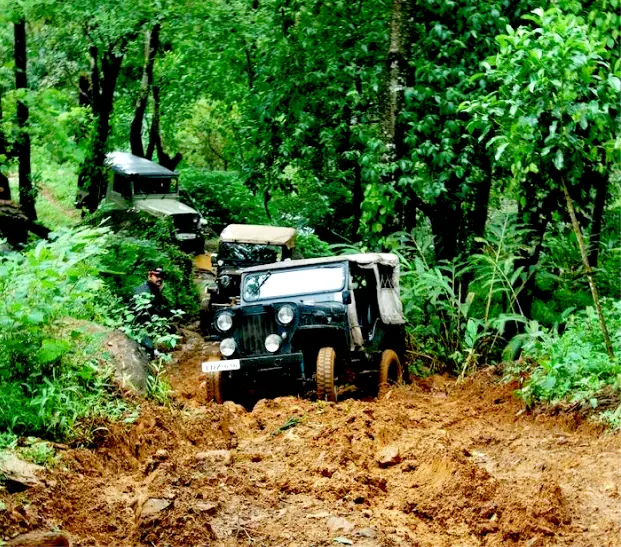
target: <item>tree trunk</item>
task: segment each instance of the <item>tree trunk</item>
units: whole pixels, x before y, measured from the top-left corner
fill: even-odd
[[[566,200],[568,211],[570,215],[573,229],[577,239],[585,271],[591,291],[595,308],[596,308],[599,318],[600,326],[607,352],[611,360],[615,358],[607,327],[599,299],[598,293],[592,271],[589,261],[586,248],[579,223],[577,218],[572,199],[570,195],[566,183],[561,176],[561,185]]]
[[[29,110],[25,102],[18,100],[17,105],[17,119],[19,130],[16,145],[19,164],[19,186],[20,204],[22,209],[29,219],[36,220],[35,197],[31,175],[31,146],[28,128]],[[27,66],[25,20],[21,19],[14,24],[14,40],[15,80],[18,93],[20,89],[27,90]]]
[[[458,250],[458,234],[461,229],[463,214],[460,207],[456,207],[447,199],[439,199],[430,211],[428,215],[431,223],[432,233],[434,238],[435,256],[438,261],[443,260],[451,261],[457,256]]]
[[[11,192],[8,178],[0,169],[0,200],[11,201]],[[3,113],[2,108],[2,88],[0,88],[0,155],[6,158],[8,157],[8,148],[7,144],[2,128]]]
[[[151,160],[154,150],[156,150],[159,164],[169,169],[174,171],[182,159],[182,155],[179,151],[172,157],[165,152],[161,136],[160,127],[160,91],[159,86],[153,86],[152,91],[154,103],[154,109],[152,123],[150,131],[150,137],[146,157]]]
[[[589,241],[590,252],[588,258],[590,265],[594,268],[598,268],[599,251],[603,217],[608,193],[608,177],[597,172],[593,172],[594,182],[596,189],[596,195],[593,210]]]
[[[112,48],[104,54],[101,60],[101,68],[102,78],[100,79],[98,66],[99,56],[97,48],[91,47],[92,64],[93,110],[95,121],[91,137],[90,149],[81,170],[78,180],[78,185],[81,190],[82,196],[80,204],[92,212],[96,209],[104,193],[106,185],[104,166],[106,150],[106,144],[110,130],[110,119],[113,108],[114,93],[123,58],[122,54],[115,53]]]
[[[152,30],[147,32],[145,47],[145,58],[142,81],[140,90],[135,109],[135,113],[130,128],[130,144],[132,153],[143,158],[145,154],[142,138],[142,132],[145,113],[151,88],[153,84],[153,75],[155,59],[159,46],[160,23],[156,23]]]
[[[248,45],[244,40],[244,46],[246,61],[246,69],[248,80],[248,84],[249,90],[253,90],[254,84],[254,69],[250,50]]]
[[[390,44],[387,59],[388,76],[386,93],[387,97],[387,109],[384,116],[384,130],[393,153],[395,152],[395,141],[397,134],[398,119],[404,105],[405,73],[407,62],[405,58],[403,45],[406,19],[406,0],[393,0],[391,23]]]

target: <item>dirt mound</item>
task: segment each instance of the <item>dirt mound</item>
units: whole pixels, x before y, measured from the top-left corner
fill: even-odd
[[[0,512],[0,540],[33,530],[64,530],[77,545],[265,546],[324,546],[351,541],[356,547],[469,545],[475,546],[618,545],[621,511],[619,492],[619,435],[603,434],[586,423],[567,423],[562,417],[530,416],[512,396],[513,385],[502,385],[492,369],[461,385],[446,377],[434,377],[395,391],[384,401],[371,402],[352,399],[335,404],[288,397],[260,401],[250,413],[237,404],[199,406],[176,385],[177,401],[170,409],[143,405],[140,419],[132,425],[108,425],[95,450],[77,449],[64,451],[61,464],[42,478],[45,483],[22,494],[0,493],[7,510]],[[192,366],[180,363],[173,372],[186,381],[197,361],[191,351]]]

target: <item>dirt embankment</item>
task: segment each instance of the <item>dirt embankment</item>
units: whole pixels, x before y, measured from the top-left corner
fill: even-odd
[[[343,544],[364,547],[395,546],[619,546],[621,523],[619,437],[569,416],[530,416],[512,396],[513,385],[505,385],[489,370],[460,385],[445,377],[433,377],[391,392],[387,399],[376,403],[352,399],[332,405],[290,397],[260,401],[250,413],[235,404],[201,406],[192,387],[197,355],[182,351],[171,376],[179,397],[172,410],[145,405],[137,424],[110,426],[97,450],[75,449],[65,451],[61,465],[44,478],[44,484],[22,493],[0,492],[0,499],[7,507],[0,514],[0,540],[28,531],[58,529],[68,532],[74,545],[137,546],[322,546]]]

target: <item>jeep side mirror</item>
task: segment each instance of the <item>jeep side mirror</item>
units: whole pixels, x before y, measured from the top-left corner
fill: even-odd
[[[347,290],[346,290],[342,292],[342,298],[343,304],[347,305],[351,304],[352,300],[351,295],[351,291]]]

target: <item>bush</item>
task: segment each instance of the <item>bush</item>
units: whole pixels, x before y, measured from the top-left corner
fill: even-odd
[[[618,395],[621,391],[621,300],[603,299],[602,305],[615,352],[615,359],[611,360],[606,352],[597,314],[593,306],[572,314],[568,319],[565,330],[561,333],[556,329],[539,328],[536,323],[531,325],[523,355],[531,360],[526,369],[530,374],[525,386],[520,391],[521,396],[529,405],[538,400],[553,402],[567,401],[571,402],[588,401],[592,407],[596,407],[598,395],[604,391],[611,389]]]
[[[84,419],[102,415],[120,415],[127,406],[118,400],[115,389],[110,385],[110,371],[102,370],[97,356],[100,351],[98,340],[79,327],[84,321],[105,320],[107,309],[101,304],[110,302],[111,298],[101,281],[96,277],[95,258],[104,252],[107,231],[101,229],[83,229],[62,233],[53,241],[43,241],[23,254],[11,253],[0,257],[0,432],[36,435],[60,440],[79,434],[80,424]]]
[[[296,244],[296,250],[299,255],[304,258],[313,258],[318,257],[331,256],[334,254],[331,249],[329,244],[322,240],[314,234],[307,234],[301,233],[297,235]]]
[[[104,224],[112,229],[116,234],[109,238],[106,245],[106,253],[99,255],[99,267],[107,286],[112,293],[125,301],[130,301],[135,288],[145,282],[148,271],[161,266],[166,272],[164,295],[171,307],[181,309],[190,314],[198,312],[198,297],[193,280],[192,259],[175,245],[174,229],[171,219],[158,218],[143,212],[113,211],[99,210],[87,220],[90,225]]]
[[[254,195],[243,183],[236,172],[192,169],[184,169],[180,175],[181,185],[181,193],[183,200],[199,210],[208,222],[208,226],[218,234],[230,223],[266,224],[270,223],[261,200]]]
[[[464,374],[479,363],[499,358],[506,341],[508,327],[526,321],[519,306],[519,295],[529,274],[516,265],[524,231],[510,215],[498,214],[491,220],[486,239],[480,238],[481,251],[470,256],[464,261],[443,262],[438,264],[430,263],[429,241],[409,234],[396,234],[394,240],[388,242],[402,258],[401,291],[405,314],[408,321],[407,329],[411,338],[413,365],[418,370],[426,364],[435,369],[446,367]]]

